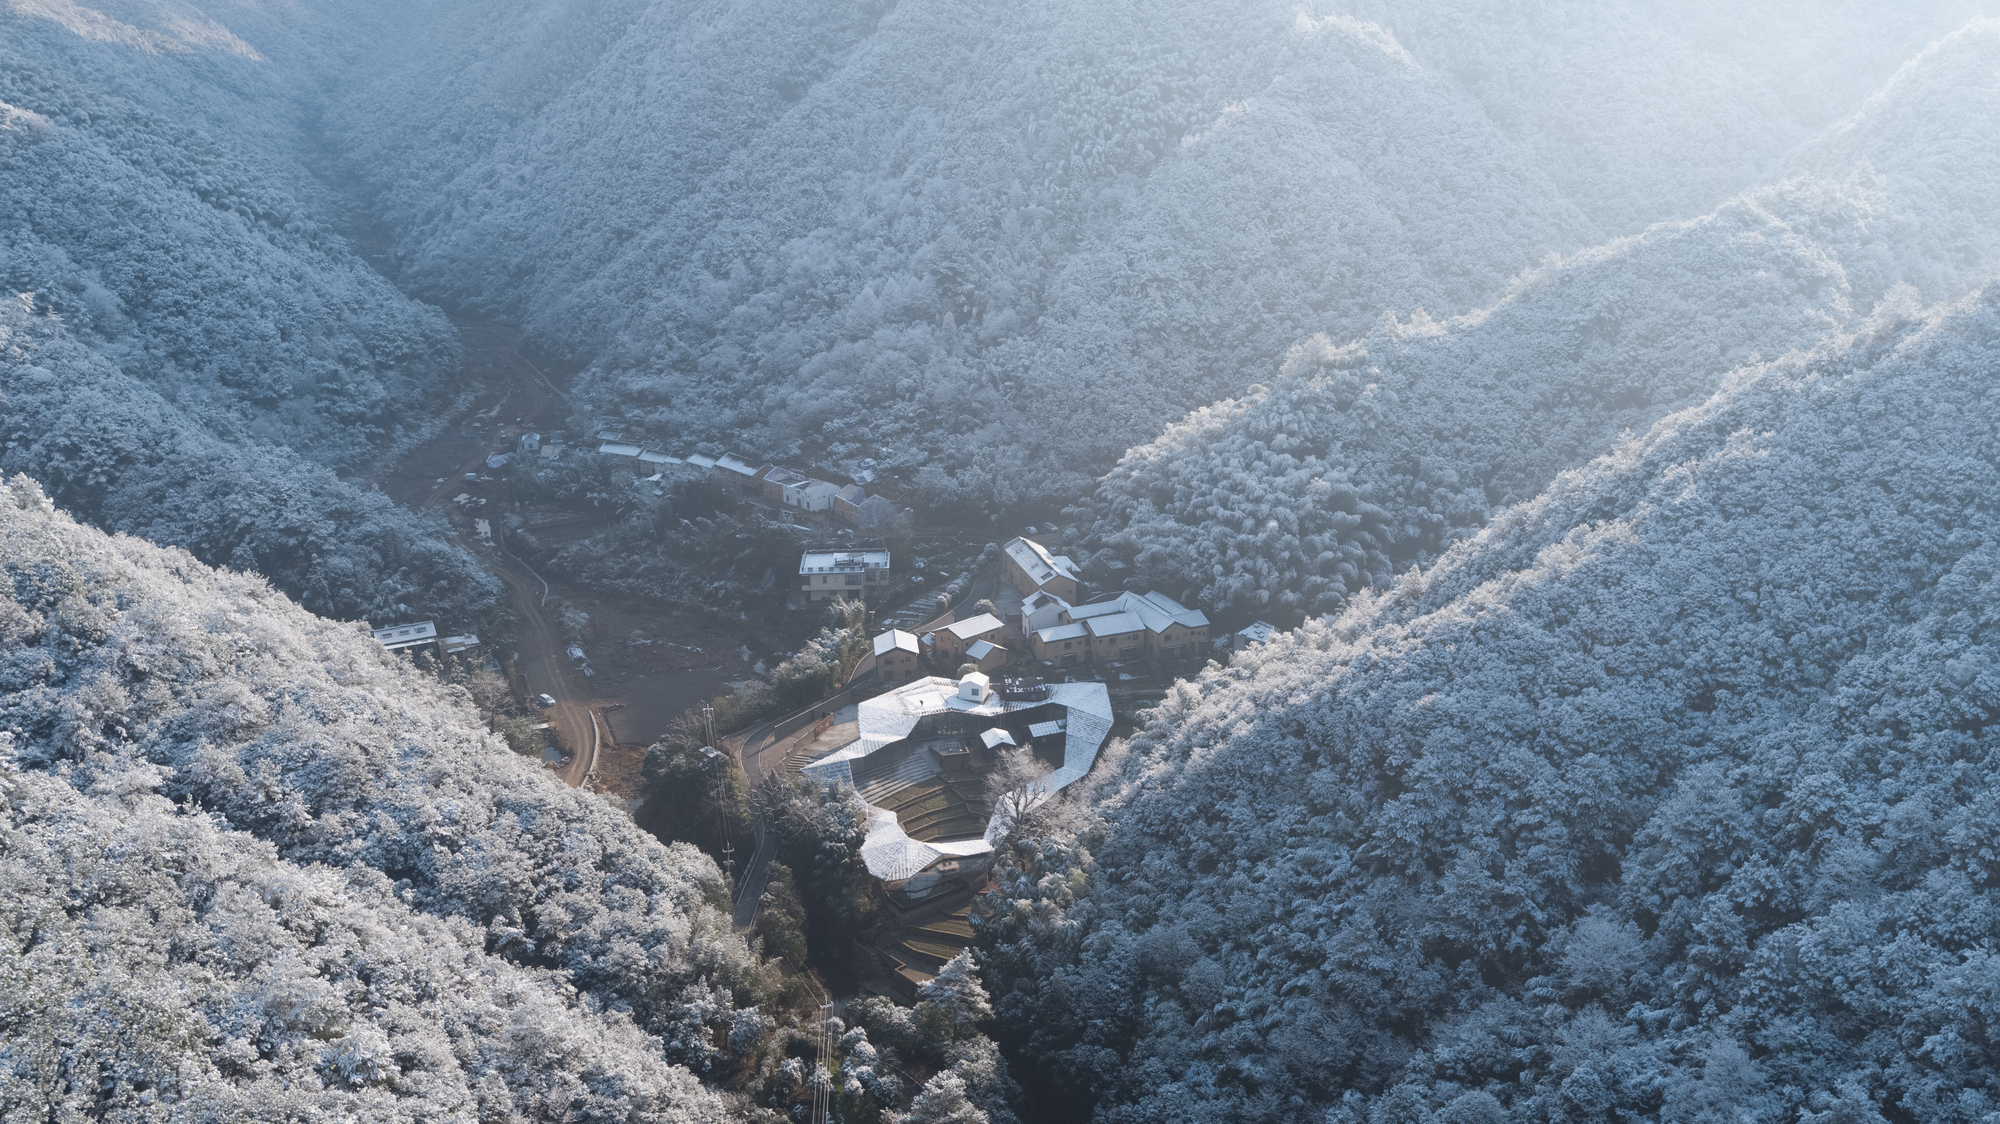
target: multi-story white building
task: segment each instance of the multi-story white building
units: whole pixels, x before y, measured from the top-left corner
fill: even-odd
[[[873,551],[821,552],[803,552],[799,571],[801,586],[810,602],[840,597],[863,598],[873,595],[885,587],[889,579],[891,556],[889,550]]]

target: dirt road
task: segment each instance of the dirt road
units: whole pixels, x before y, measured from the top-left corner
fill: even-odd
[[[507,588],[511,611],[520,624],[517,665],[531,695],[545,692],[557,700],[547,714],[560,744],[570,755],[558,774],[570,785],[584,785],[593,779],[603,741],[599,720],[586,693],[577,688],[560,623],[547,605],[547,587],[526,564],[489,546],[472,546],[456,533],[453,541],[486,564]],[[528,425],[552,428],[562,420],[562,396],[543,372],[519,353],[521,335],[506,325],[455,317],[464,345],[467,369],[487,384],[504,383],[507,388],[488,414],[504,412]],[[436,508],[467,487],[466,473],[484,474],[489,444],[479,437],[442,434],[425,456],[406,458],[395,478],[383,481],[387,489],[414,508]]]
[[[547,692],[557,703],[547,713],[559,741],[572,755],[559,774],[570,785],[583,785],[594,770],[601,741],[595,711],[570,682],[575,673],[570,667],[560,629],[543,604],[546,586],[523,562],[495,551],[488,555],[490,567],[507,587],[512,612],[520,623],[518,667],[531,694]]]

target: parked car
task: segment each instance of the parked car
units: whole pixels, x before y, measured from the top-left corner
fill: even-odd
[[[550,695],[546,693],[542,693],[537,696],[537,700],[540,706],[544,708],[552,707],[556,704],[556,700]]]

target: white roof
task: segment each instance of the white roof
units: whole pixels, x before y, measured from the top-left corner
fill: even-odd
[[[805,766],[803,771],[823,783],[852,782],[851,763],[908,736],[922,715],[956,708],[945,702],[958,686],[951,680],[933,676],[898,687],[857,705],[858,740]],[[989,854],[1011,824],[1014,813],[1003,804],[988,823],[983,839],[927,843],[909,838],[892,811],[870,805],[861,855],[870,873],[881,880],[896,881],[914,876],[941,859]],[[1107,687],[1101,683],[1049,684],[1047,702],[1065,707],[1067,735],[1062,766],[1033,783],[1038,790],[1052,794],[1088,773],[1112,726],[1112,714]],[[995,697],[970,712],[995,715],[1045,705],[1042,701],[1009,704]]]
[[[983,633],[1004,627],[1003,622],[993,614],[983,613],[977,616],[946,626],[945,630],[962,640],[978,636]]]
[[[1070,605],[1065,600],[1044,590],[1037,590],[1022,599],[1022,613],[1031,614],[1045,607],[1052,605],[1068,609]]]
[[[437,630],[433,620],[400,625],[395,625],[371,631],[373,638],[387,649],[391,650],[431,642],[437,638]]]
[[[988,750],[1002,744],[1013,746],[1018,744],[1006,729],[995,726],[981,733],[981,742]]]
[[[1016,537],[1008,542],[1003,548],[1011,559],[1039,586],[1059,576],[1074,580],[1079,580],[1074,563],[1066,557],[1052,555],[1039,544],[1024,537]]]
[[[803,552],[799,574],[856,572],[869,569],[886,569],[890,567],[891,555],[887,550],[871,551],[821,552]]]
[[[812,480],[800,489],[803,494],[810,498],[816,499],[823,496],[829,499],[842,491],[841,486],[829,482],[817,480]]]
[[[873,653],[879,656],[898,649],[914,653],[919,651],[917,637],[913,634],[899,629],[892,629],[873,637]]]
[[[967,648],[966,655],[975,660],[984,660],[992,653],[996,651],[1003,652],[1007,650],[986,640],[979,640]]]
[[[1237,635],[1250,642],[1263,643],[1268,642],[1271,636],[1277,631],[1275,627],[1267,622],[1259,620],[1238,631]]]
[[[1049,737],[1064,732],[1066,720],[1058,719],[1031,724],[1029,728],[1030,737],[1037,738]]]
[[[1162,593],[1155,592],[1143,595],[1125,592],[1112,599],[1070,607],[1069,614],[1074,620],[1086,620],[1112,615],[1129,613],[1137,616],[1146,629],[1161,634],[1174,624],[1192,628],[1206,627],[1210,622],[1202,612],[1188,609]]]
[[[1122,612],[1089,618],[1086,623],[1091,633],[1097,637],[1102,637],[1145,631],[1145,624],[1138,614],[1129,612]]]
[[[849,484],[839,489],[838,495],[842,498],[856,504],[865,498],[864,488],[859,484]]]
[[[1081,638],[1089,631],[1084,623],[1071,623],[1038,630],[1035,636],[1043,643]]]
[[[743,476],[754,476],[759,469],[731,453],[726,453],[714,463],[715,467]]]
[[[712,468],[718,463],[717,459],[704,454],[696,453],[686,458],[686,463],[705,468]]]
[[[600,445],[598,452],[605,455],[632,456],[640,456],[642,449],[638,446],[633,444],[610,442],[606,442]]]
[[[658,464],[680,464],[685,463],[680,458],[656,451],[646,450],[638,454],[639,459],[643,462]]]
[[[1210,623],[1207,617],[1200,611],[1187,608],[1164,594],[1157,591],[1146,593],[1141,600],[1152,607],[1167,614],[1177,623],[1187,627],[1206,627]]]

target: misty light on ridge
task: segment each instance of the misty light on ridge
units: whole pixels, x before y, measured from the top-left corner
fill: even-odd
[[[691,0],[3,0],[0,27],[0,1119],[742,1122],[760,1124],[1994,1124],[2000,1103],[2000,157],[2000,0],[1757,2],[714,3]]]

